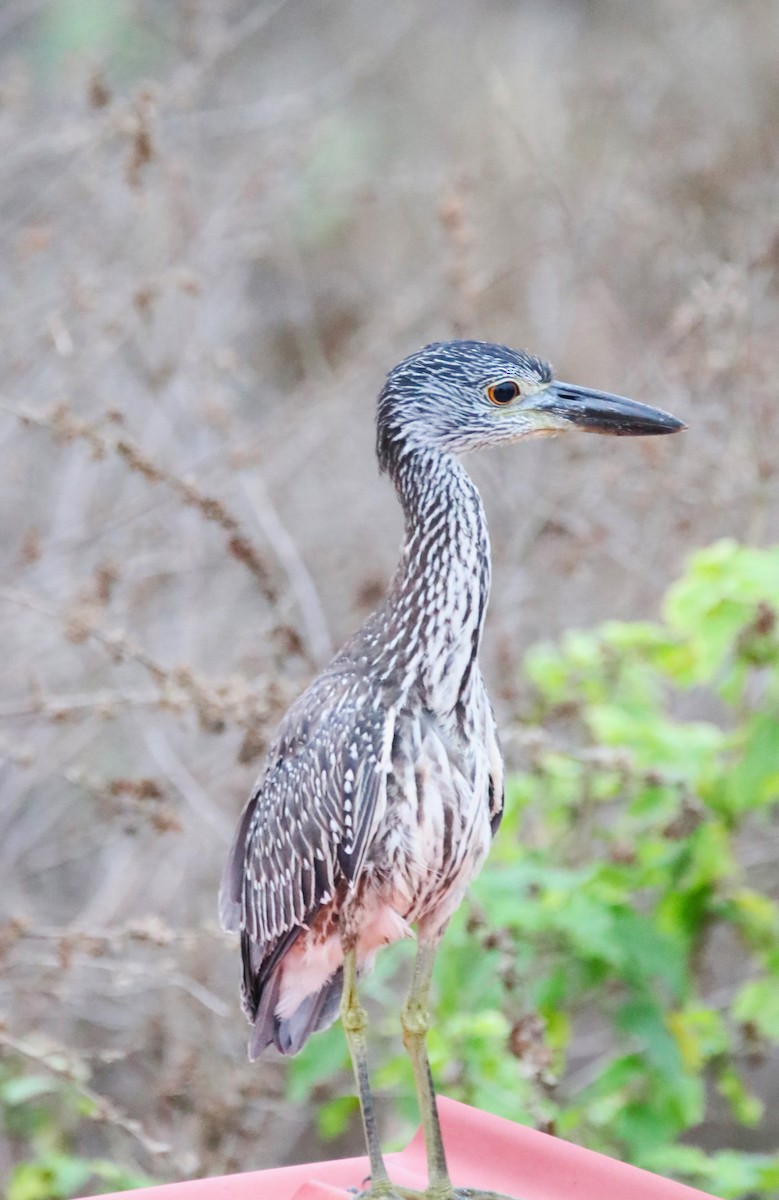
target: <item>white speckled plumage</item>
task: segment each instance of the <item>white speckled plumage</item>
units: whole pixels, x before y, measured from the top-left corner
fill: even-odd
[[[381,468],[391,476],[406,515],[402,556],[385,601],[287,712],[239,825],[223,878],[219,907],[224,927],[242,932],[244,1008],[253,1026],[249,1052],[254,1058],[272,1043],[283,1053],[296,1053],[310,1035],[337,1016],[342,983],[342,932],[347,925],[363,968],[381,945],[409,934],[415,924],[420,941],[435,941],[483,862],[503,808],[503,773],[495,726],[477,658],[490,588],[489,537],[479,493],[455,456],[481,447],[576,425],[615,434],[672,432],[682,423],[631,401],[554,382],[549,365],[524,353],[477,341],[429,345],[391,371],[378,401],[377,451]],[[491,386],[507,379],[517,395],[497,404]]]

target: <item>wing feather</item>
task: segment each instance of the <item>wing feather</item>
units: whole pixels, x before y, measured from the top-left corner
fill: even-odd
[[[241,930],[244,967],[243,1005],[252,1020],[257,1016],[266,984],[303,929],[333,897],[340,882],[355,884],[386,804],[386,786],[393,717],[354,671],[332,671],[318,678],[289,711],[272,748],[263,773],[242,814],[224,872],[220,894],[220,914],[224,928]]]

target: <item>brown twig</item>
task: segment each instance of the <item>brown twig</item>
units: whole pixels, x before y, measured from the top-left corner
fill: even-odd
[[[204,677],[187,665],[168,667],[162,665],[123,630],[107,630],[99,623],[99,614],[94,605],[78,604],[63,615],[36,598],[6,587],[0,589],[0,597],[44,615],[59,623],[64,622],[65,636],[76,644],[90,639],[103,647],[114,663],[135,662],[149,674],[159,688],[158,703],[174,712],[193,707],[203,728],[209,732],[221,732],[229,722],[251,731],[277,718],[291,698],[277,680],[270,678],[263,680],[261,687],[250,687],[242,677],[234,676],[219,680]]]
[[[96,424],[77,416],[66,402],[60,402],[43,415],[30,409],[2,404],[3,409],[25,424],[45,429],[59,442],[85,441],[97,460],[113,455],[120,458],[130,470],[140,475],[150,483],[164,485],[185,504],[199,511],[204,519],[219,526],[227,536],[227,546],[233,557],[247,567],[252,574],[269,604],[277,603],[278,595],[267,564],[223,501],[202,491],[193,481],[181,478],[157,463],[127,436],[109,436]]]

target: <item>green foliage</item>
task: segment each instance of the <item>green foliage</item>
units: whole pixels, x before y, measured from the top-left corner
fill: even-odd
[[[25,1072],[22,1064],[9,1061],[0,1069],[0,1128],[13,1148],[17,1161],[6,1182],[6,1200],[68,1200],[72,1197],[98,1192],[116,1191],[147,1186],[152,1180],[106,1160],[85,1157],[72,1150],[71,1133],[83,1117],[91,1115],[89,1101],[72,1085],[54,1075]]]
[[[97,56],[109,64],[112,79],[119,82],[149,75],[160,64],[161,52],[160,41],[146,22],[140,20],[128,0],[58,0],[57,4],[46,6],[41,13],[37,37],[32,41],[28,52],[31,63],[41,72],[42,80],[54,85],[61,74],[64,62],[73,57],[94,61]]]
[[[436,1027],[431,1039],[432,1068],[444,1092],[495,1112],[548,1128],[582,1144],[696,1184],[729,1199],[779,1196],[779,1158],[727,1150],[711,1156],[679,1140],[704,1120],[713,1094],[720,1093],[740,1125],[758,1126],[763,1108],[744,1080],[745,1062],[779,1042],[779,907],[738,862],[740,851],[761,841],[779,803],[779,549],[760,552],[725,540],[694,556],[684,577],[667,593],[661,624],[609,622],[591,632],[567,632],[558,644],[533,647],[524,666],[533,695],[526,721],[529,766],[508,781],[506,814],[487,869],[475,885],[471,901],[451,924],[437,963]],[[410,1073],[395,1043],[376,1079],[409,1113]],[[292,1071],[298,1086],[322,1051],[320,1042]],[[718,961],[715,988],[711,987],[712,954]]]

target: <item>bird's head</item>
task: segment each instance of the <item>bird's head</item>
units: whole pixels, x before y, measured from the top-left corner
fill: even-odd
[[[576,428],[590,432],[620,436],[666,434],[686,428],[682,422],[664,411],[618,396],[555,380],[549,364],[524,352],[499,345],[474,341],[455,341],[430,344],[403,361],[391,371],[379,398],[377,451],[382,469],[389,469],[407,450],[430,448],[458,455],[489,445]]]

